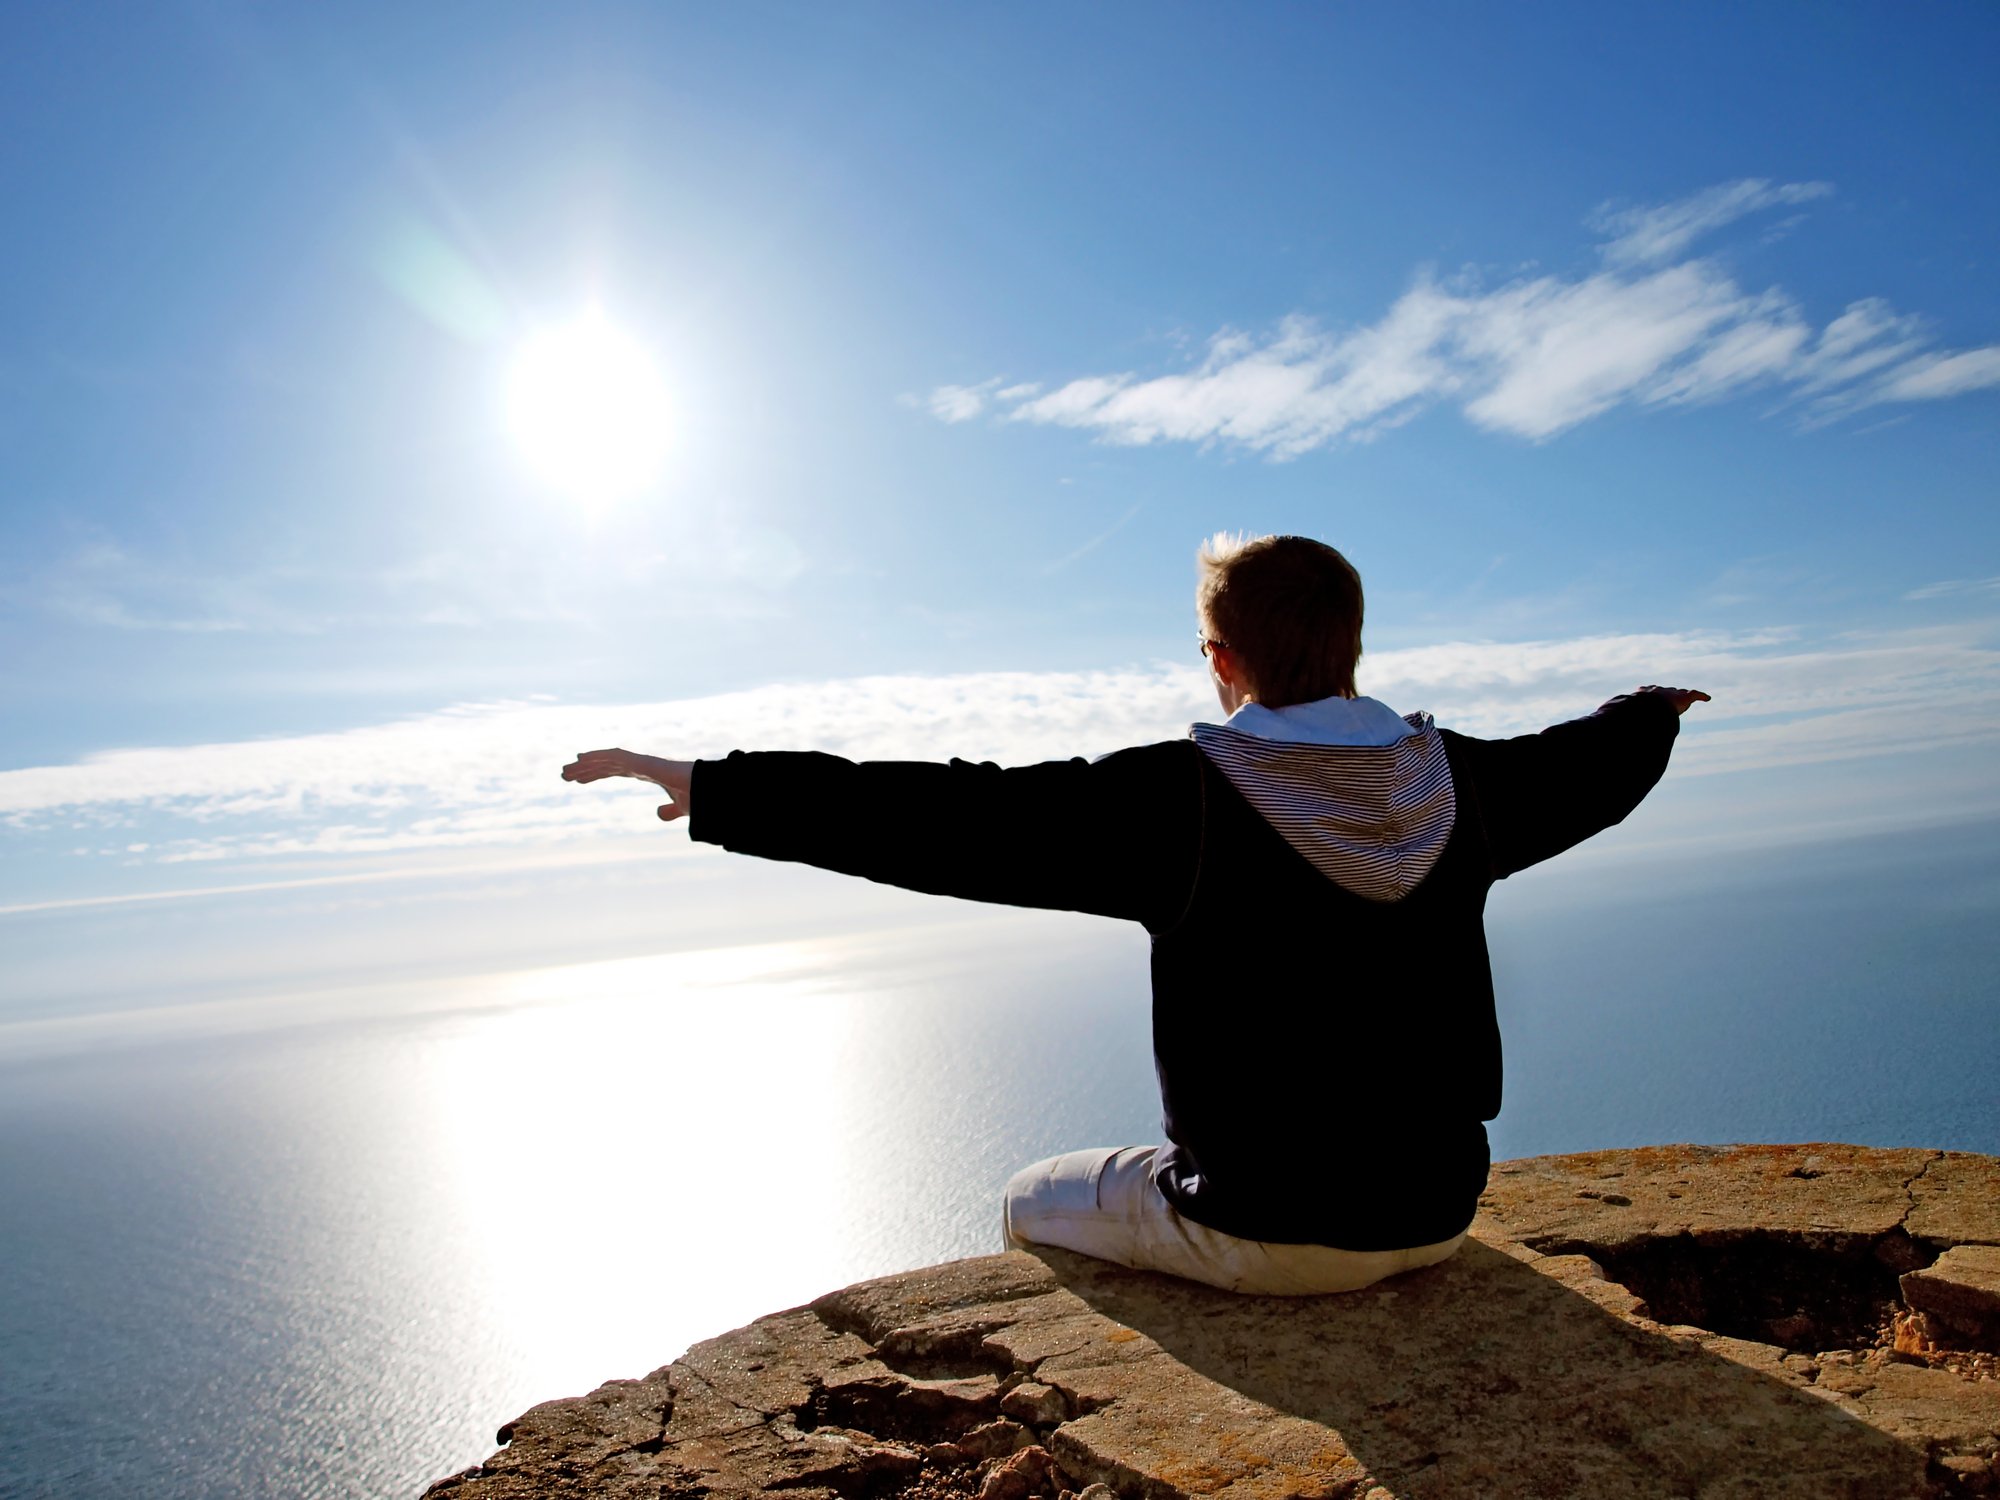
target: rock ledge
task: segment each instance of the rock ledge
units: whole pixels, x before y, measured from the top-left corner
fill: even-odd
[[[493,1457],[428,1489],[429,1500],[519,1500],[550,1495],[662,1500],[785,1494],[798,1500],[1232,1496],[1232,1500],[1388,1500],[1392,1497],[1882,1497],[2000,1494],[2000,1158],[1935,1151],[1806,1145],[1644,1148],[1497,1164],[1471,1240],[1452,1261],[1353,1294],[1311,1299],[1242,1298],[1057,1252],[992,1255],[863,1283],[703,1343],[652,1375],[536,1407],[504,1427]]]

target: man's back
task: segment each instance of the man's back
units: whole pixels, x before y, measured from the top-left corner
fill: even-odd
[[[1241,1238],[1365,1249],[1441,1238],[1468,1223],[1487,1167],[1484,1122],[1499,1112],[1501,1061],[1481,913],[1489,885],[1622,819],[1660,777],[1679,723],[1675,707],[1660,695],[1637,694],[1539,734],[1491,742],[1434,730],[1448,764],[1453,818],[1427,873],[1396,900],[1375,900],[1344,887],[1284,834],[1195,740],[1163,742],[1103,757],[1008,769],[970,762],[856,764],[819,754],[739,754],[698,767],[692,837],[742,852],[810,863],[909,888],[1004,903],[1095,912],[1142,922],[1153,935],[1154,1044],[1170,1148],[1160,1156],[1159,1189],[1192,1219]],[[1346,747],[1356,777],[1396,746]],[[1325,757],[1331,746],[1280,746],[1280,754]]]
[[[1441,1241],[1468,1223],[1489,1164],[1482,1120],[1498,1112],[1500,1053],[1482,921],[1491,865],[1478,818],[1457,818],[1423,878],[1397,900],[1371,900],[1330,879],[1267,821],[1215,764],[1204,757],[1203,861],[1184,920],[1153,938],[1153,1039],[1169,1148],[1160,1160],[1160,1190],[1183,1214],[1226,1233],[1253,1240],[1376,1249]]]

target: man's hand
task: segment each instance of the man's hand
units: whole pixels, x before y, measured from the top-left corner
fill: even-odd
[[[1710,695],[1703,691],[1656,685],[1645,685],[1635,689],[1635,694],[1650,694],[1663,696],[1673,704],[1678,714],[1684,714],[1693,703],[1711,701]]]
[[[629,777],[648,781],[664,789],[672,800],[658,809],[659,819],[670,822],[691,813],[691,783],[694,762],[669,760],[619,749],[606,749],[579,753],[576,760],[562,769],[563,779],[583,783],[615,776]]]

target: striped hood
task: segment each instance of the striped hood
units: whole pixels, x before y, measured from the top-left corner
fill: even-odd
[[[1425,878],[1444,849],[1455,821],[1455,793],[1443,742],[1429,713],[1399,716],[1375,699],[1333,699],[1273,710],[1246,703],[1224,725],[1195,724],[1190,732],[1198,747],[1290,845],[1327,877],[1354,894],[1376,901],[1401,900]]]

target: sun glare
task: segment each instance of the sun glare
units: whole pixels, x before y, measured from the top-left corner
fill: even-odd
[[[646,490],[661,477],[668,449],[670,434],[667,388],[648,353],[639,342],[594,311],[572,322],[540,331],[523,343],[511,367],[507,389],[507,419],[514,438],[535,474],[548,485],[581,501],[601,504]]]

